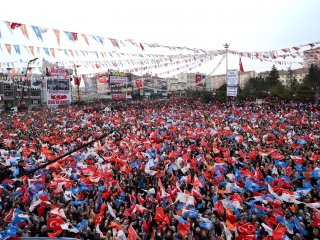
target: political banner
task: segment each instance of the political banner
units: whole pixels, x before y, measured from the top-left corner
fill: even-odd
[[[203,81],[203,78],[204,80],[205,76],[200,74],[195,74],[195,86],[198,87],[203,87],[205,85]]]
[[[42,89],[42,85],[43,77],[39,75],[33,75],[31,78],[31,88],[36,89]]]
[[[67,79],[63,78],[49,77],[46,80],[46,98],[47,106],[50,107],[56,107],[60,105],[67,105],[71,103],[71,94],[70,81],[68,77]]]
[[[97,79],[93,77],[87,77],[85,78],[84,79],[85,91],[88,92],[97,92]],[[103,84],[106,85],[108,84]]]
[[[237,89],[239,88],[235,87],[229,87],[228,85],[227,90],[227,96],[234,97],[238,96],[237,95]]]
[[[109,76],[109,83],[111,99],[114,100],[125,100],[129,98],[132,98],[131,93],[132,95],[132,75],[124,72],[110,71]]]
[[[227,86],[234,87],[238,86],[238,80],[239,78],[238,74],[238,70],[228,70],[227,75]]]

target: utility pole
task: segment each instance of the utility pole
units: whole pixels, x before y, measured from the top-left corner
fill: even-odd
[[[77,67],[74,63],[74,69],[75,77],[74,77],[76,81],[75,82],[77,86],[77,90],[78,104],[80,103],[80,77],[77,76]]]
[[[18,109],[20,111],[27,111],[28,108],[25,101],[24,97],[25,85],[27,86],[27,92],[29,87],[29,100],[30,102],[30,98],[31,78],[29,83],[28,74],[30,64],[33,64],[36,60],[37,62],[38,58],[35,58],[28,61],[26,70],[25,75],[25,83],[23,83],[22,87],[22,91],[21,91],[19,104]]]
[[[227,84],[228,86],[227,82],[228,68],[228,49],[230,45],[230,43],[226,43],[223,45],[226,50],[226,104],[227,102],[228,97],[227,92],[228,87]]]

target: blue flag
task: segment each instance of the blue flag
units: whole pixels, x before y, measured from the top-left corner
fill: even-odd
[[[191,210],[185,210],[181,211],[183,212],[183,218],[187,218],[196,219],[198,216],[198,212],[195,210],[189,209]]]
[[[294,219],[294,223],[296,228],[301,234],[306,235],[309,233],[304,229],[303,229],[298,221],[298,220],[295,215]]]
[[[319,179],[320,177],[320,169],[317,168],[313,170],[310,176],[311,178],[315,178]]]
[[[307,143],[307,141],[303,139],[299,138],[301,139],[298,139],[297,144],[302,145],[306,145]]]
[[[9,224],[5,231],[4,231],[2,235],[2,239],[6,239],[12,237],[16,237],[19,230],[19,228],[15,226],[14,226],[11,224]]]
[[[202,228],[209,230],[211,229],[212,225],[212,221],[207,221],[209,222],[199,222],[199,226]]]
[[[84,201],[71,201],[71,203],[73,206],[77,206],[82,205],[87,203],[87,200],[82,200]]]
[[[279,166],[284,168],[287,167],[288,163],[283,161],[275,160],[275,166]]]
[[[82,220],[81,222],[77,224],[76,229],[80,232],[88,227],[88,222],[86,220]]]
[[[247,179],[246,178],[245,186],[246,190],[251,191],[249,192],[254,192],[262,190],[263,188],[259,185]]]

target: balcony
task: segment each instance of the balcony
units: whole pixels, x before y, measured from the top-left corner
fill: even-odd
[[[32,95],[31,94],[30,99],[41,99],[41,96],[39,95]]]

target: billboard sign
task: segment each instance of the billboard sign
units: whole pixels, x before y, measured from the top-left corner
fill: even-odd
[[[125,100],[132,97],[132,95],[131,97],[133,87],[132,84],[132,75],[124,72],[110,71],[109,76],[109,84],[111,99],[116,100]]]
[[[71,104],[71,92],[70,81],[69,79],[52,77],[48,77],[46,80],[46,96],[47,106],[50,107],[56,107],[60,105],[66,105]]]
[[[238,81],[239,77],[238,74],[238,70],[228,70],[227,75],[227,86],[233,87],[237,87],[238,85]]]

